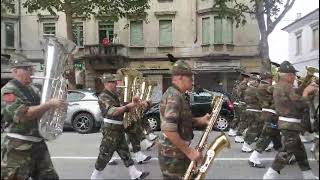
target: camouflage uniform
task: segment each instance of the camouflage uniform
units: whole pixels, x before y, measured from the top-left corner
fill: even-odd
[[[164,93],[160,103],[160,108],[161,130],[166,131],[177,132],[182,139],[189,145],[193,137],[192,120],[192,116],[189,101],[189,97],[184,93],[180,91],[178,87],[174,86],[169,87],[165,93]],[[177,148],[170,140],[165,137],[164,133],[160,135],[159,144],[159,148],[158,153],[160,168],[164,179],[178,179],[182,178],[190,162],[186,155]],[[172,74],[192,75],[191,68],[182,61],[177,61],[172,70]]]
[[[319,162],[319,103],[318,106],[317,106],[314,118],[314,126],[313,124],[315,135],[316,133],[314,141],[315,145],[314,154],[317,161]]]
[[[144,138],[145,140],[145,136],[141,127],[140,123],[138,121],[132,120],[132,124],[126,128],[125,129],[125,133],[127,134],[128,140],[132,144],[133,152],[135,153],[141,150],[140,143]]]
[[[31,177],[35,179],[59,179],[51,161],[47,147],[38,130],[38,119],[25,121],[23,117],[29,106],[40,105],[40,98],[30,86],[24,86],[17,80],[13,79],[6,84],[1,90],[1,101],[4,101],[4,106],[1,110],[3,114],[3,119],[9,124],[8,131],[9,135],[12,133],[20,135],[36,137],[38,142],[36,142],[14,138],[7,135],[4,139],[1,150],[1,179],[12,179],[10,178],[25,179]],[[6,101],[6,96],[12,95],[16,98],[12,101]]]
[[[115,94],[105,89],[99,96],[99,100],[98,101],[100,106],[101,112],[104,118],[114,121],[118,121],[120,123],[113,123],[105,122],[102,126],[102,131],[103,137],[101,142],[99,155],[96,161],[95,166],[96,170],[101,171],[104,169],[112,157],[113,153],[116,151],[120,157],[123,161],[126,167],[133,165],[134,163],[130,155],[128,146],[127,142],[125,138],[125,130],[122,124],[123,116],[122,114],[115,117],[111,115],[114,113],[116,107],[120,107],[121,105],[118,95]]]
[[[244,141],[249,145],[253,143],[256,137],[260,137],[259,136],[263,127],[263,123],[260,118],[261,112],[258,112],[262,110],[261,109],[257,95],[257,91],[258,91],[257,87],[249,86],[245,91],[245,97],[244,97],[246,104],[246,110],[245,115],[246,113],[246,119],[248,123],[248,129],[244,137]]]
[[[237,90],[237,94],[239,98],[238,112],[239,112],[240,121],[238,125],[237,134],[237,136],[242,136],[245,129],[247,128],[248,124],[245,111],[246,107],[244,97],[244,93],[248,86],[247,85],[248,82],[243,80],[238,86]]]
[[[303,115],[301,112],[306,108],[307,104],[307,99],[297,94],[289,83],[280,81],[279,83],[274,86],[273,95],[275,106],[276,111],[279,116],[278,126],[280,130],[283,137],[283,144],[284,148],[277,154],[272,166],[273,169],[280,172],[281,168],[282,170],[286,164],[286,159],[293,154],[295,157],[301,170],[303,171],[310,170],[310,166],[309,165],[305,148],[299,136],[299,132],[301,132],[303,128],[302,121]]]
[[[267,147],[272,140],[274,140],[274,148],[277,150],[281,148],[281,138],[280,131],[277,126],[278,121],[278,117],[275,110],[273,99],[273,86],[272,86],[268,84],[261,83],[258,88],[257,96],[259,100],[259,102],[262,108],[260,119],[264,124],[263,129],[259,138],[256,144],[256,146],[255,150],[260,153],[262,153]]]
[[[27,179],[31,177],[34,179],[59,179],[51,161],[48,149],[38,130],[38,119],[29,120],[25,120],[24,116],[30,106],[35,106],[40,104],[40,99],[39,94],[37,94],[32,86],[25,86],[15,79],[11,79],[1,90],[1,103],[2,101],[1,113],[3,116],[3,120],[8,123],[8,132],[3,141],[1,147],[1,179]],[[11,63],[11,67],[18,68],[30,67],[31,65],[25,62],[26,57],[17,55]]]

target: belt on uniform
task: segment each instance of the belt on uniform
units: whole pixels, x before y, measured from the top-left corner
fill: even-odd
[[[314,137],[319,139],[319,134],[315,134]]]
[[[246,103],[244,102],[240,101],[238,102],[234,102],[234,105],[244,105]]]
[[[246,111],[259,112],[263,112],[261,110],[255,109],[246,109]]]
[[[275,114],[276,114],[276,111],[272,109],[262,108],[262,111],[269,112]]]
[[[291,118],[279,116],[279,120],[282,121],[290,122],[297,123],[301,123],[301,119]]]
[[[23,140],[34,142],[40,142],[44,139],[42,138],[32,136],[28,136],[22,135],[15,133],[7,133],[8,138],[9,137],[18,139]]]
[[[104,118],[103,121],[107,123],[113,124],[122,125],[123,123],[124,122],[110,119]]]
[[[191,143],[191,141],[187,141],[183,140],[185,144],[189,146]],[[165,138],[168,139],[166,135],[163,133],[162,133]]]

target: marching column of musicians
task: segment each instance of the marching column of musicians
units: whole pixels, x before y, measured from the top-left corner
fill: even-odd
[[[311,150],[315,152],[315,157],[319,161],[319,72],[309,72],[305,79],[315,76],[315,80],[310,83],[301,83],[296,89],[294,85],[297,70],[287,61],[283,61],[278,68],[279,77],[276,81],[269,73],[258,74],[241,73],[241,80],[233,90],[232,97],[235,108],[235,116],[230,126],[228,135],[235,138],[235,143],[243,143],[241,149],[242,153],[251,153],[248,162],[250,167],[257,168],[265,168],[261,158],[264,151],[276,150],[277,154],[272,164],[263,175],[263,179],[279,179],[281,170],[288,164],[297,164],[302,172],[303,179],[318,179],[311,170],[305,148],[300,136],[307,133],[315,133],[314,143]],[[1,90],[1,109],[2,121],[6,122],[8,129],[1,146],[1,179],[59,179],[51,161],[47,146],[38,129],[38,122],[44,113],[52,109],[65,109],[67,104],[63,99],[52,99],[40,105],[40,94],[32,84],[33,65],[27,62],[27,57],[18,54],[10,59],[11,70],[13,77]],[[154,146],[157,137],[143,119],[135,119],[127,128],[123,124],[124,114],[134,111],[137,107],[150,108],[151,100],[142,100],[136,96],[132,98],[132,102],[124,102],[117,89],[117,84],[122,79],[121,74],[104,73],[102,77],[104,89],[99,96],[98,101],[104,121],[101,128],[102,136],[99,151],[92,174],[90,179],[104,179],[103,170],[108,165],[118,165],[112,158],[114,151],[118,154],[127,168],[130,179],[145,179],[150,173],[138,170],[134,165],[132,155],[138,164],[147,163],[152,158],[141,151],[149,150]],[[201,164],[203,159],[202,153],[190,146],[193,136],[193,126],[207,127],[210,119],[209,113],[202,117],[194,118],[191,112],[188,92],[192,91],[194,73],[188,63],[178,59],[171,68],[172,84],[163,95],[160,104],[161,131],[158,144],[158,154],[160,169],[164,179],[182,179],[191,161]]]

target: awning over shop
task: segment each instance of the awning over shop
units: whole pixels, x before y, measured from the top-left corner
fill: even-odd
[[[228,61],[215,61],[211,62],[205,61],[196,61],[194,65],[194,69],[192,69],[196,72],[238,72],[242,70],[241,66],[240,65],[240,61],[236,60],[230,60]]]
[[[143,69],[139,70],[141,69],[137,69],[144,74],[170,74],[170,70],[166,69],[167,70],[162,70],[156,69],[158,70],[147,69]]]

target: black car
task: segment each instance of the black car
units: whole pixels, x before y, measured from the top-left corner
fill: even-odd
[[[190,96],[190,100],[191,110],[194,117],[199,117],[203,116],[207,113],[211,113],[212,109],[211,104],[212,98],[212,94],[217,95],[222,94],[218,92],[206,93],[208,92],[201,92],[199,93],[191,93]],[[229,96],[224,95],[224,100],[220,113],[219,117],[214,127],[215,130],[224,131],[228,129],[230,123],[233,119],[234,115],[234,109],[233,104],[229,98],[227,97]],[[155,103],[150,109],[145,112],[144,118],[149,122],[150,126],[153,130],[159,130],[161,121],[160,123],[159,103]]]

